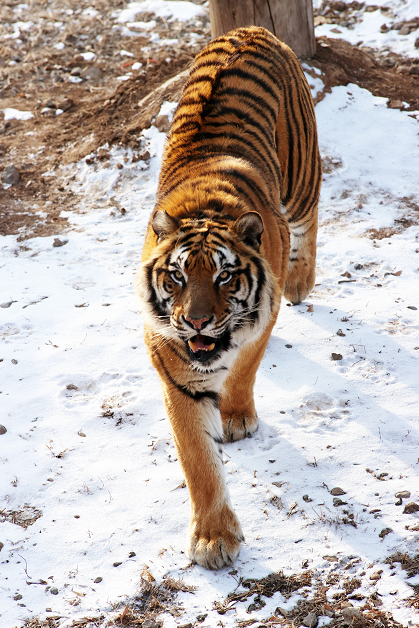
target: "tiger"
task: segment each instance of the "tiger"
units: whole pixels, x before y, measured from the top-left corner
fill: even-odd
[[[137,281],[144,324],[144,339],[149,357],[160,378],[164,402],[181,468],[189,490],[191,511],[186,550],[191,561],[209,569],[219,569],[235,562],[245,536],[231,502],[223,473],[223,444],[252,436],[259,426],[253,394],[256,372],[263,357],[279,311],[282,296],[294,305],[307,298],[314,284],[321,169],[314,109],[310,90],[298,60],[293,51],[264,28],[253,26],[234,30],[209,42],[195,57],[165,140],[155,206],[148,222]]]

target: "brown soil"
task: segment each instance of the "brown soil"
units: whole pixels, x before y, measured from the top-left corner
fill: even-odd
[[[155,91],[164,82],[186,70],[192,62],[195,54],[210,38],[208,18],[204,16],[198,29],[194,23],[182,24],[158,19],[154,30],[163,38],[178,37],[179,43],[169,48],[152,44],[143,37],[123,37],[119,31],[112,28],[111,13],[123,2],[63,0],[33,0],[30,11],[17,17],[12,15],[13,0],[7,0],[0,8],[0,22],[32,19],[40,27],[25,38],[25,30],[19,34],[27,53],[23,57],[13,38],[0,40],[0,110],[10,107],[33,112],[35,117],[26,121],[0,121],[0,172],[12,163],[20,173],[20,181],[0,194],[0,235],[17,234],[19,239],[56,234],[67,227],[67,219],[60,216],[62,210],[77,211],[77,199],[72,193],[69,181],[49,174],[50,170],[82,159],[102,145],[117,143],[139,149],[139,135],[142,129],[149,127],[164,98],[174,101],[178,98],[184,79],[184,75],[165,88]],[[339,39],[318,38],[316,56],[307,62],[322,71],[326,89],[315,99],[320,101],[333,86],[354,83],[379,96],[390,98],[389,106],[403,108],[402,101],[409,103],[409,111],[419,110],[419,74],[406,73],[406,68],[419,67],[416,60],[405,59],[392,55],[393,68],[387,68],[384,60],[373,53]],[[93,67],[99,70],[97,79],[74,84],[69,82],[69,74],[75,68]],[[125,82],[116,78],[129,70],[134,60],[144,65]],[[99,17],[84,16],[82,9],[91,6],[100,11]],[[198,46],[190,46],[190,31],[201,35]],[[79,55],[83,52],[95,52],[95,61],[87,62]],[[52,20],[65,20],[65,30],[56,31]],[[137,20],[155,19],[155,15],[136,15]],[[65,112],[56,117],[54,109],[62,104]],[[128,50],[134,57],[120,56],[120,50]],[[65,41],[65,48],[59,51],[53,46]],[[41,113],[49,101],[50,112]],[[66,15],[71,8],[75,15]],[[353,3],[356,11],[359,3]]]

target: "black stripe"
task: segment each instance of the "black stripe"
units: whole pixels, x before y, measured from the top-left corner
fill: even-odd
[[[220,399],[220,395],[213,391],[194,392],[190,391],[187,387],[180,384],[172,377],[164,364],[159,351],[155,348],[154,352],[158,359],[165,374],[168,379],[181,393],[198,402],[204,399],[209,399],[213,404],[215,408],[219,408]]]

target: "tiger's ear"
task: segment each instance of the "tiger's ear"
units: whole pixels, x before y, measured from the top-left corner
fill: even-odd
[[[236,220],[233,226],[233,230],[236,232],[240,239],[244,240],[246,244],[258,249],[261,243],[261,236],[264,230],[264,227],[262,219],[259,213],[252,211],[243,215]]]
[[[171,216],[165,211],[157,210],[154,215],[152,221],[152,227],[159,240],[163,239],[176,231],[179,225],[177,218]]]

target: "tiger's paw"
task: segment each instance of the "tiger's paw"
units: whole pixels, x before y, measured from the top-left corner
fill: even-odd
[[[224,442],[232,442],[246,438],[250,438],[254,432],[258,429],[258,418],[255,410],[254,412],[234,413],[225,413],[221,412],[223,428],[223,438]]]
[[[288,269],[288,273],[284,291],[284,295],[285,299],[294,305],[298,305],[302,301],[306,299],[314,286],[315,280],[315,275],[314,268],[306,262],[304,265],[298,265],[290,261]]]
[[[189,533],[187,543],[187,555],[194,562],[207,569],[220,569],[225,566],[233,564],[239,554],[240,548],[240,543],[245,540],[243,534],[240,524],[237,518],[227,505],[223,508],[222,517],[205,517],[205,521],[198,518],[192,518],[189,529]]]

